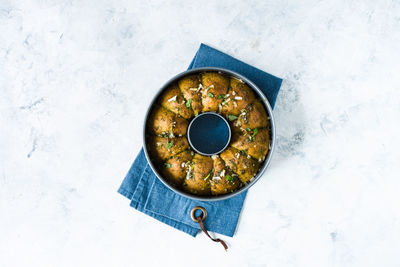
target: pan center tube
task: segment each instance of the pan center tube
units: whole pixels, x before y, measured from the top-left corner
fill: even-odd
[[[207,156],[218,154],[225,150],[229,143],[231,139],[231,130],[229,124],[225,118],[219,114],[212,112],[206,112],[200,114],[193,119],[189,124],[187,134],[189,143],[193,150],[200,154]]]

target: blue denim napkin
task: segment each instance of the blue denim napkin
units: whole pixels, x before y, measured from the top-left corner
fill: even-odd
[[[208,215],[205,221],[207,230],[228,236],[233,236],[247,191],[229,199],[213,202],[195,201],[182,196],[175,193],[162,184],[158,179],[147,162],[142,148],[121,185],[118,192],[130,200],[130,206],[156,219],[191,235],[196,236],[200,229],[199,224],[192,221],[190,215],[192,208],[199,205],[204,207],[207,211]],[[273,107],[281,85],[282,79],[276,77],[249,65],[202,43],[188,69],[203,67],[222,67],[239,73],[251,80],[261,89],[268,99],[272,107]]]

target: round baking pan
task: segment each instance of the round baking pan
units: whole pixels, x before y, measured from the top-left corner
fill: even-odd
[[[144,150],[146,158],[153,171],[161,182],[170,189],[178,194],[195,200],[206,201],[216,201],[230,198],[242,193],[247,190],[257,182],[266,170],[271,160],[274,150],[276,137],[275,134],[275,126],[273,112],[268,100],[259,88],[251,81],[245,77],[237,73],[227,69],[214,67],[205,67],[201,68],[198,68],[185,71],[173,77],[162,86],[151,102],[145,116],[143,131],[143,138]],[[262,163],[258,172],[253,180],[238,190],[234,192],[223,195],[211,196],[204,196],[194,195],[179,189],[169,184],[167,179],[158,171],[157,167],[154,163],[148,150],[147,143],[147,138],[149,135],[147,132],[148,127],[146,125],[153,107],[162,92],[170,85],[187,75],[208,72],[212,72],[212,71],[221,73],[227,76],[232,76],[242,80],[244,82],[255,92],[259,100],[263,103],[269,118],[270,146],[268,153]]]

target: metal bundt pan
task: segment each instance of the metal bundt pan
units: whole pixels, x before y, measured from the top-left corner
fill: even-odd
[[[258,181],[265,171],[270,163],[274,150],[276,137],[275,132],[275,126],[273,112],[269,102],[265,95],[263,93],[255,84],[245,77],[237,73],[227,69],[214,67],[205,67],[201,68],[198,68],[185,71],[175,76],[165,83],[160,89],[151,102],[145,116],[143,131],[143,138],[144,150],[146,158],[153,171],[161,182],[171,190],[178,194],[195,200],[206,201],[215,201],[224,200],[240,194],[247,190]],[[254,90],[266,109],[269,118],[270,130],[270,148],[266,157],[262,164],[258,173],[252,181],[235,192],[216,196],[197,196],[176,188],[169,184],[167,180],[158,171],[152,160],[147,148],[146,127],[147,122],[155,102],[164,90],[171,84],[178,81],[178,80],[187,75],[205,72],[209,71],[216,71],[226,75],[238,78],[244,81],[248,86]]]

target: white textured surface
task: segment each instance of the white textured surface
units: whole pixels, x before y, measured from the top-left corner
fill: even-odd
[[[236,1],[172,1],[168,4],[161,1],[64,1],[60,0],[22,1],[0,0],[0,266],[139,266],[163,264],[177,266],[326,266],[399,266],[400,236],[400,125],[400,53],[400,3],[396,1]],[[285,79],[275,110],[278,138],[277,151],[269,170],[249,192],[235,238],[226,238],[230,246],[229,254],[201,234],[195,239],[134,210],[116,191],[140,147],[143,113],[155,92],[168,78],[186,69],[201,41]]]

